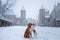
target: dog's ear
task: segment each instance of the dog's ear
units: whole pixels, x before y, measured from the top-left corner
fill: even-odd
[[[34,22],[33,25],[35,25]]]

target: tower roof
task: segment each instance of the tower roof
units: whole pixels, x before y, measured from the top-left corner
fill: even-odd
[[[56,2],[55,0],[54,7],[55,9],[56,7]]]
[[[23,5],[21,10],[25,10],[24,6]]]
[[[42,4],[40,9],[45,9],[43,5]]]

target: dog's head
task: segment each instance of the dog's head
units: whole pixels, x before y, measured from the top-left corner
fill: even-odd
[[[30,24],[29,22],[28,27],[31,28],[33,24],[31,22]]]

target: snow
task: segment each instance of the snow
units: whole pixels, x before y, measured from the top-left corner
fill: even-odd
[[[60,40],[60,27],[40,27],[36,26],[35,28],[38,34],[37,37],[30,38],[28,39],[23,37],[25,30],[27,26],[26,27],[24,26],[11,26],[9,27],[0,27],[0,40]]]
[[[55,19],[58,20],[60,20],[60,18]]]
[[[0,19],[11,22],[14,22],[10,20],[3,17],[0,18]]]

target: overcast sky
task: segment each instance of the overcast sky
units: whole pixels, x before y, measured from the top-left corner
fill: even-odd
[[[23,5],[26,11],[26,18],[29,18],[30,17],[34,19],[38,19],[38,16],[39,10],[41,7],[42,4],[43,6],[46,10],[52,11],[50,10],[52,10],[55,3],[60,2],[59,0],[17,0],[15,6],[13,7],[14,13],[18,16],[16,17],[20,17],[20,10],[22,9]]]

